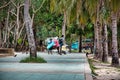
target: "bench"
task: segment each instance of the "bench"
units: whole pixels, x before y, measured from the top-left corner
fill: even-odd
[[[12,48],[0,48],[0,57],[9,56],[14,56],[14,49]]]

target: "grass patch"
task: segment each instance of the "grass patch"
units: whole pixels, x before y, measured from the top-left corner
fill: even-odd
[[[120,71],[120,69],[117,70]]]
[[[97,68],[91,63],[95,60],[89,59],[88,60],[89,64],[92,71],[92,74],[96,76],[99,76],[97,75],[99,74],[95,73],[95,69],[99,69]]]
[[[120,71],[120,66],[116,68],[118,69],[116,70]]]
[[[44,58],[39,57],[35,58],[26,57],[26,58],[20,61],[20,63],[46,63],[48,62],[43,59]]]
[[[78,53],[79,51],[74,49],[70,51],[73,53]]]

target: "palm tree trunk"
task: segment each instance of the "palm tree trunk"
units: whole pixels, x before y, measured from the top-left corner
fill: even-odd
[[[2,34],[1,30],[2,32],[1,28],[2,30],[1,21],[0,24],[0,49],[2,46],[2,37],[1,34],[2,36],[1,32]]]
[[[70,42],[69,51],[71,54],[71,48],[72,42],[72,38],[70,38]],[[71,35],[71,37],[72,37],[72,36]]]
[[[114,12],[112,15],[112,65],[114,66],[118,66],[119,64],[118,50],[118,46],[117,37],[117,16]]]
[[[29,4],[30,0],[25,0],[24,11],[24,17],[26,29],[28,41],[29,45],[30,53],[30,57],[37,57],[36,51],[36,47],[34,37],[32,26],[33,23],[32,22],[29,12]]]
[[[103,52],[102,61],[104,62],[108,62],[108,42],[107,29],[107,25],[108,24],[104,23],[103,30]]]
[[[82,52],[82,33],[79,38],[79,52]]]
[[[95,37],[94,42],[95,54],[95,58],[98,59],[99,55],[99,29],[100,25],[99,20],[99,10],[100,4],[98,2],[97,5],[98,3],[96,11],[97,16],[96,14],[96,20],[94,28],[95,35],[94,39]]]
[[[95,41],[96,45],[95,43],[96,47],[95,58],[100,59],[98,60],[102,60],[102,51],[103,53],[102,49],[102,45],[101,41],[102,43],[102,38],[101,33],[102,29],[100,21],[100,15],[99,17],[101,3],[102,0],[99,0],[97,4],[97,8],[96,12],[97,14],[96,18],[95,31]]]
[[[97,22],[94,28],[95,34],[94,47],[95,45],[94,49],[95,47],[95,58],[97,58],[98,60],[99,54],[99,48],[100,50],[99,45],[99,29],[98,25],[99,25]]]
[[[64,35],[64,42],[62,43],[65,43],[65,37],[66,25],[66,11],[64,9],[64,19],[62,29],[62,35]]]
[[[103,49],[102,42],[103,44],[102,37],[102,25],[99,25],[98,36],[99,34],[99,57],[98,55],[99,60],[103,61],[102,60],[103,53]]]

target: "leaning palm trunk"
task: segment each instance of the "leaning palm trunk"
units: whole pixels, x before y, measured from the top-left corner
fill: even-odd
[[[118,50],[117,36],[117,15],[113,13],[112,16],[112,65],[114,66],[118,66],[119,64]]]
[[[102,61],[104,62],[108,62],[108,39],[107,36],[108,38],[107,33],[107,25],[105,21],[103,28],[103,52]]]
[[[36,48],[35,44],[33,31],[32,26],[32,22],[29,12],[29,0],[25,0],[24,11],[24,17],[26,29],[28,41],[29,45],[30,53],[30,57],[37,57],[36,52]]]

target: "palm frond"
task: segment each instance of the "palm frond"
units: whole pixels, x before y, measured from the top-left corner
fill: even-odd
[[[86,5],[86,10],[87,8],[90,14],[93,13],[94,13],[94,10],[95,12],[97,7],[98,1],[99,0],[86,0],[85,7]]]
[[[53,12],[55,11],[55,8],[57,4],[56,0],[51,0],[50,3],[50,11]]]
[[[120,0],[109,0],[110,2],[111,8],[113,12],[114,10],[115,14],[119,9],[120,11]]]

